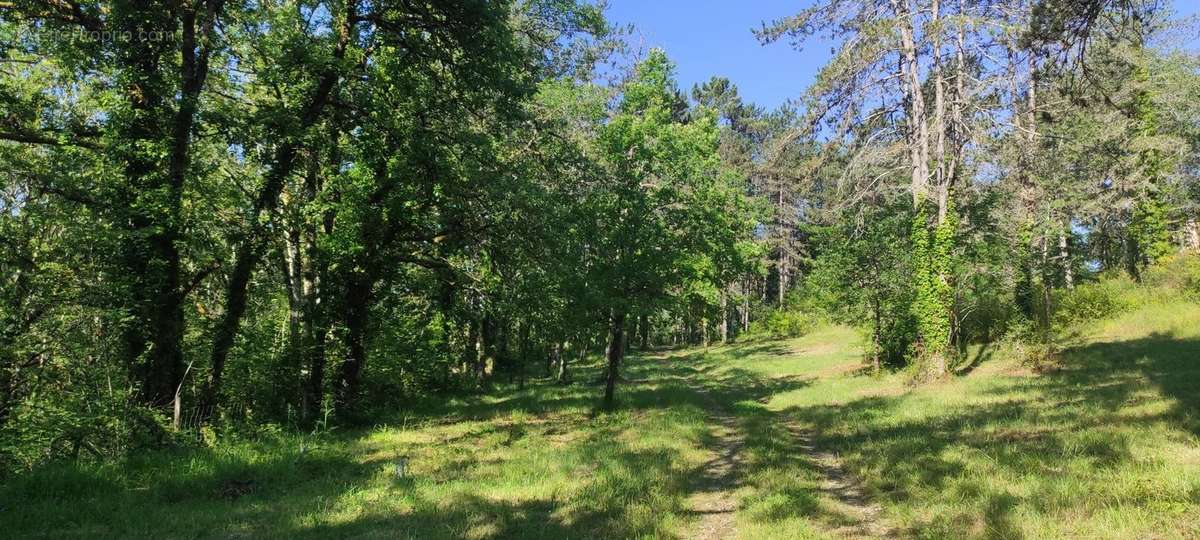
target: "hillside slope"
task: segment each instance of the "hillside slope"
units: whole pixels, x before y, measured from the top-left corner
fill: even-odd
[[[631,359],[618,413],[595,412],[599,388],[583,383],[562,387],[539,380],[524,390],[451,400],[364,432],[329,432],[303,436],[265,433],[255,440],[221,442],[212,448],[139,455],[117,464],[50,467],[0,487],[0,525],[14,537],[376,538],[740,537],[744,538],[961,537],[998,538],[1180,538],[1200,535],[1200,454],[1197,382],[1200,378],[1200,306],[1176,303],[1130,312],[1080,331],[1052,373],[1034,374],[1001,349],[973,349],[963,373],[949,381],[910,388],[899,373],[874,377],[862,371],[858,333],[843,327],[824,327],[800,339],[659,353]],[[577,381],[596,380],[597,365],[578,369]]]
[[[832,328],[789,343],[769,345],[749,356],[730,350],[729,367],[771,378],[804,377],[805,387],[773,394],[763,407],[817,434],[816,445],[841,457],[846,469],[859,478],[901,536],[1029,538],[1074,537],[1103,538],[1184,538],[1200,536],[1200,354],[1200,306],[1183,302],[1142,308],[1079,330],[1059,356],[1056,370],[1039,375],[1020,365],[1006,350],[972,349],[966,373],[950,381],[908,389],[899,375],[872,378],[855,373],[854,334]],[[784,465],[765,463],[758,472],[764,484],[745,498],[744,521],[786,537],[787,526],[809,522],[820,510],[804,510],[813,482],[779,480],[797,477]],[[805,469],[806,463],[798,459],[793,468]]]

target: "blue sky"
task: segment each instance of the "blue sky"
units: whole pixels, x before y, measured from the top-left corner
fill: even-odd
[[[796,51],[785,41],[762,46],[751,31],[766,22],[795,13],[809,2],[791,0],[609,0],[608,18],[617,23],[633,23],[636,28],[632,39],[635,44],[663,48],[677,65],[679,86],[686,90],[714,75],[726,76],[736,85],[744,99],[773,109],[790,98],[798,97],[830,55],[830,43],[807,43],[803,51]],[[1174,9],[1178,15],[1193,15],[1200,11],[1200,2],[1193,0],[1174,0]]]

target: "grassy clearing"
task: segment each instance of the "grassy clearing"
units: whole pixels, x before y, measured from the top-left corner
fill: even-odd
[[[622,537],[679,535],[695,520],[683,505],[699,468],[709,458],[705,398],[693,384],[699,371],[689,362],[679,360],[632,363],[622,393],[622,411],[595,414],[599,386],[534,384],[525,391],[454,400],[434,413],[406,418],[367,431],[310,437],[282,436],[251,442],[223,442],[214,450],[150,454],[109,465],[55,467],[12,481],[0,491],[0,520],[6,533],[21,537],[172,537],[195,538],[264,537],[559,538],[601,535]],[[395,461],[402,455],[408,459],[407,478],[394,478]],[[577,370],[578,380],[596,380],[595,367]]]
[[[900,537],[1089,538],[1185,538],[1200,534],[1200,305],[1179,303],[1141,309],[1080,330],[1061,356],[1061,370],[1036,376],[998,349],[975,348],[960,377],[938,384],[907,389],[901,375],[869,376],[860,371],[859,336],[846,328],[822,328],[801,339],[670,353],[631,360],[618,413],[596,414],[597,386],[536,383],[524,391],[453,400],[429,413],[408,416],[370,430],[309,437],[282,435],[254,441],[224,441],[212,450],[146,454],[105,466],[58,466],[12,480],[0,489],[0,527],[11,537],[346,538],[471,538],[686,537],[702,518],[687,505],[703,486],[704,467],[722,451],[710,415],[715,409],[734,416],[742,432],[734,519],[739,536],[746,538],[817,538],[893,534]],[[831,475],[857,478],[878,512],[865,516],[851,496],[831,487]],[[393,463],[403,455],[409,462],[407,477],[395,479]],[[595,380],[597,369],[591,365],[576,372],[579,381]],[[822,451],[839,457],[836,469],[818,457]]]
[[[1200,333],[1200,306],[1178,303],[1144,308],[1084,329],[1062,354],[1060,371],[1036,376],[999,351],[975,348],[963,376],[945,383],[904,390],[900,375],[875,378],[854,374],[850,346],[830,347],[831,343],[852,343],[854,335],[834,329],[783,345],[768,358],[757,356],[728,364],[768,377],[789,372],[788,362],[802,358],[813,378],[806,388],[775,394],[765,408],[820,434],[816,444],[840,455],[846,467],[862,479],[900,535],[927,538],[968,537],[1015,538],[1193,538],[1200,534]],[[786,537],[786,526],[822,513],[812,499],[813,479],[803,474],[805,463],[764,463],[759,474],[763,480],[743,512],[756,529]],[[782,516],[758,510],[782,495],[788,499],[769,508],[791,509]],[[792,480],[778,480],[793,470]]]

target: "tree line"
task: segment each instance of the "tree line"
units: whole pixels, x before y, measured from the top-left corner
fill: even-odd
[[[625,30],[604,20],[603,6],[576,0],[449,1],[281,0],[15,1],[0,7],[0,161],[4,162],[0,228],[0,470],[13,471],[62,457],[111,457],[134,447],[167,444],[181,429],[363,422],[427,396],[543,377],[570,384],[572,363],[603,355],[603,403],[612,406],[626,350],[799,333],[816,318],[856,323],[868,334],[873,366],[911,368],[919,379],[942,377],[960,361],[962,346],[1014,333],[1047,339],[1063,292],[1110,272],[1138,276],[1146,266],[1199,243],[1192,143],[1197,134],[1197,58],[1169,44],[1181,31],[1162,5],[1134,0],[951,2],[936,0],[823,1],[755,31],[764,43],[836,34],[840,44],[810,89],[772,112],[742,100],[733,82],[717,76],[684,92],[664,51],[631,48]]]
[[[570,357],[607,349],[606,402],[611,403],[629,333],[646,346],[660,317],[723,285],[753,259],[753,214],[737,176],[717,156],[718,123],[712,110],[688,103],[676,87],[670,61],[657,49],[628,62],[620,31],[605,22],[600,6],[570,0],[421,2],[196,0],[181,2],[16,2],[4,7],[0,137],[4,163],[3,328],[0,362],[0,428],[5,434],[4,467],[9,470],[60,454],[110,456],[129,446],[163,443],[180,427],[360,421],[385,408],[432,391],[481,388],[502,374],[524,381],[526,365],[543,362],[565,383]]]

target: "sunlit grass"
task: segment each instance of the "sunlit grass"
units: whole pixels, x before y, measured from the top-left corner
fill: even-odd
[[[526,391],[455,400],[432,415],[407,416],[367,431],[316,436],[283,435],[249,442],[222,441],[216,449],[146,454],[112,465],[52,467],[4,486],[0,502],[6,535],[24,536],[183,537],[277,537],[488,538],[512,536],[542,538],[590,536],[601,530],[617,536],[670,536],[688,525],[682,503],[691,474],[708,456],[701,443],[708,429],[694,391],[669,376],[676,365],[642,373],[635,367],[628,376],[637,382],[622,390],[627,407],[614,413],[597,414],[598,386],[559,387],[548,382],[531,385]],[[405,476],[397,479],[396,468],[399,459],[407,461]],[[662,374],[666,383],[637,379]]]
[[[213,448],[137,454],[117,464],[50,467],[10,481],[0,489],[0,522],[6,537],[258,538],[477,538],[686,537],[699,518],[686,504],[706,463],[717,450],[709,415],[715,407],[734,415],[744,435],[743,464],[731,495],[737,499],[736,530],[742,538],[823,538],[840,536],[857,522],[845,503],[827,489],[825,472],[812,456],[816,450],[834,453],[880,509],[878,516],[896,536],[926,538],[1183,538],[1200,536],[1200,305],[1181,302],[1143,306],[1116,318],[1079,328],[1065,339],[1057,370],[1038,375],[998,348],[974,347],[968,351],[969,373],[941,382],[911,388],[902,373],[873,376],[862,369],[861,334],[845,327],[823,327],[792,341],[746,343],[630,358],[616,412],[596,411],[600,386],[533,381],[523,392],[504,387],[488,395],[450,398],[402,413],[371,429],[311,435],[284,434],[247,440],[222,440]],[[581,366],[576,380],[595,381],[598,366]],[[395,474],[400,459],[407,464],[403,478]],[[811,447],[798,434],[811,434]]]
[[[775,394],[766,406],[769,410],[819,433],[818,445],[840,454],[847,468],[862,478],[902,535],[933,538],[988,537],[1186,538],[1200,534],[1200,473],[1197,411],[1200,395],[1200,307],[1185,302],[1145,307],[1091,327],[1061,354],[1061,371],[1038,376],[1009,358],[994,356],[980,369],[949,381],[907,389],[900,374],[872,377],[854,373],[853,333],[834,329],[779,346],[789,351],[820,350],[823,343],[842,342],[847,347],[806,357],[727,357],[721,364],[769,376],[821,374],[805,387]],[[747,506],[744,517],[764,528],[764,518],[754,509],[785,495],[798,507],[812,506],[796,496],[812,481],[764,482]],[[766,478],[805,478],[787,464],[766,466],[757,473]]]

